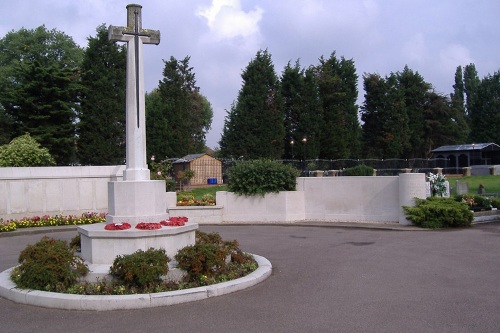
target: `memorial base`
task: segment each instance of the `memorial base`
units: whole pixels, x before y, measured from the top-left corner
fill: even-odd
[[[78,226],[78,231],[81,238],[81,255],[84,260],[91,264],[102,264],[111,265],[117,256],[131,254],[139,250],[145,251],[150,248],[159,249],[165,249],[167,256],[172,259],[180,249],[195,244],[195,231],[199,224],[187,222],[184,226],[174,227],[165,227],[155,230],[140,230],[133,227],[127,230],[104,230],[105,223]]]

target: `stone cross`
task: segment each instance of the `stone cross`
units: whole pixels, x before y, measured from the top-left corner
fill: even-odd
[[[110,26],[108,30],[108,37],[110,41],[118,41],[127,43],[126,99],[126,168],[124,172],[124,180],[149,180],[150,176],[146,161],[146,140],[145,117],[144,77],[142,48],[143,44],[153,44],[158,45],[160,42],[160,31],[154,30],[142,29],[142,21],[141,12],[142,6],[135,4],[131,4],[127,6],[127,26]]]

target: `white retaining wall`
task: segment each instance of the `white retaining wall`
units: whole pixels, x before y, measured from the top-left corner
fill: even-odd
[[[401,205],[413,205],[413,197],[426,198],[425,174],[404,173],[394,177],[302,177],[297,179],[297,191],[284,192],[253,197],[238,196],[229,192],[216,192],[217,207],[176,207],[176,198],[173,192],[166,193],[166,204],[170,216],[187,216],[193,223],[261,222],[331,221],[352,222],[384,222],[409,224],[401,209]],[[82,167],[0,168],[0,217],[5,219],[36,215],[79,214],[88,211],[108,211],[108,181],[121,180],[125,166],[89,166]]]
[[[108,205],[108,182],[123,179],[122,174],[126,166],[79,166],[77,167],[34,167],[0,168],[0,217],[6,219],[37,215],[74,214],[78,215],[90,211],[107,211]]]

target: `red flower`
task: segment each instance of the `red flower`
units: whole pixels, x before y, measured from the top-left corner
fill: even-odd
[[[130,224],[125,222],[126,223],[114,223],[108,224],[105,226],[105,230],[124,230],[132,228]]]
[[[136,229],[145,230],[154,230],[159,229],[163,226],[159,223],[151,222],[140,222],[140,223],[136,225]]]
[[[167,221],[160,221],[161,225],[166,226],[183,226],[188,220],[188,218],[186,217],[172,217]]]

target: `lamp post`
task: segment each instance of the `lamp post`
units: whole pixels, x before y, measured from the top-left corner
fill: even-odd
[[[294,158],[294,146],[295,142],[292,138],[290,141],[291,151],[292,161]]]
[[[473,152],[472,156],[471,167],[474,163],[475,151],[475,143],[472,144]]]
[[[306,167],[306,160],[307,150],[306,146],[307,142],[307,138],[308,137],[304,136],[301,141],[302,141],[303,145],[303,154],[304,152],[303,159],[303,170],[305,173]]]

